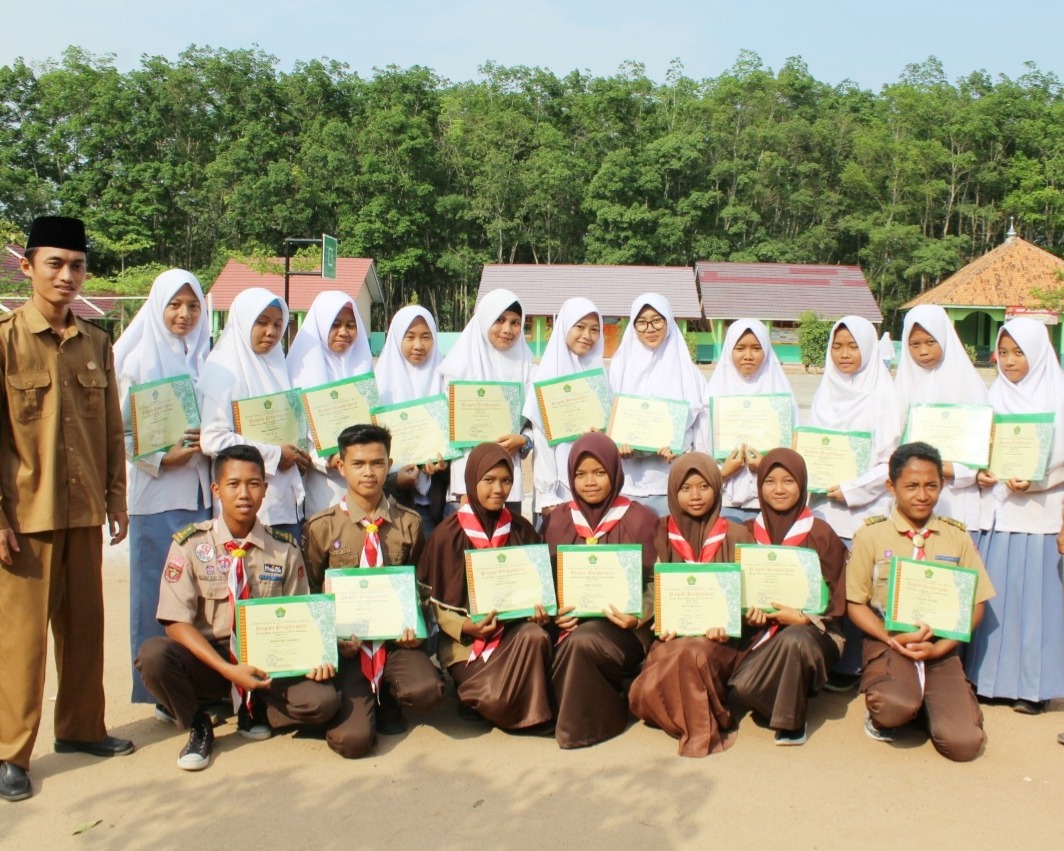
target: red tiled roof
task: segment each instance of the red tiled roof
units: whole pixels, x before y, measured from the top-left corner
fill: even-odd
[[[8,283],[18,283],[27,280],[21,271],[19,261],[24,249],[19,245],[8,243],[0,247],[0,281]]]
[[[92,321],[98,321],[105,318],[103,314],[112,310],[119,302],[119,296],[97,295],[83,296],[75,299],[71,304],[71,311],[80,318]],[[8,311],[13,310],[23,305],[27,299],[18,297],[0,298],[0,305]]]
[[[381,292],[374,261],[366,258],[342,258],[337,258],[337,276],[335,280],[326,280],[318,276],[291,276],[289,283],[289,306],[292,311],[306,312],[315,298],[321,291],[340,290],[355,298],[365,285],[369,287],[372,301],[381,302]],[[237,294],[250,287],[265,287],[281,298],[284,293],[284,274],[262,274],[231,258],[208,291],[208,302],[213,310],[228,310]],[[284,258],[274,258],[273,262],[283,266]]]
[[[711,319],[734,319],[746,317],[777,321],[796,321],[802,312],[812,310],[824,319],[836,319],[845,315],[859,315],[874,323],[882,322],[882,314],[859,267],[853,266],[714,262],[700,261],[695,266],[706,316]]]
[[[490,264],[483,268],[477,302],[488,292],[501,288],[509,289],[519,296],[528,316],[554,316],[565,300],[577,296],[584,296],[593,300],[605,317],[627,317],[634,299],[646,292],[657,292],[669,300],[676,318],[695,319],[702,317],[692,268],[688,267],[659,267],[637,266],[517,264]]]

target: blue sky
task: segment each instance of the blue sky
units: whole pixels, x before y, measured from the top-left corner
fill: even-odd
[[[834,85],[847,78],[874,90],[897,79],[907,64],[937,55],[951,81],[978,68],[1015,78],[1024,72],[1024,61],[1033,60],[1042,71],[1064,74],[1064,58],[1058,44],[1064,21],[1064,4],[1057,0],[1000,0],[995,4],[970,0],[896,0],[884,4],[860,0],[730,0],[520,0],[320,0],[313,2],[190,0],[160,4],[114,0],[33,0],[7,19],[19,25],[0,42],[0,66],[20,56],[30,62],[59,58],[66,45],[77,44],[96,54],[114,53],[119,69],[135,68],[143,54],[175,57],[190,44],[239,49],[256,44],[279,59],[285,71],[297,61],[325,57],[342,61],[366,77],[374,67],[424,65],[453,81],[474,79],[482,62],[546,67],[560,75],[583,68],[597,75],[611,75],[625,59],[643,62],[650,77],[662,81],[671,60],[679,57],[689,77],[714,77],[733,64],[741,48],[757,52],[767,66],[777,70],[788,56],[802,56],[815,78]]]

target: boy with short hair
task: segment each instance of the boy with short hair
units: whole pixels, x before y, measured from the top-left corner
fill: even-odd
[[[321,591],[327,567],[415,565],[424,546],[420,516],[383,493],[390,466],[391,436],[386,429],[372,425],[355,425],[344,430],[338,437],[339,468],[349,487],[340,503],[309,518],[303,533],[303,552],[312,591]],[[444,697],[441,676],[409,628],[401,639],[364,645],[355,637],[338,641],[341,658],[338,680],[343,702],[337,722],[325,735],[329,747],[346,758],[362,757],[373,747],[376,732],[393,735],[406,730],[403,706],[425,713],[435,708]]]
[[[914,720],[922,707],[926,713],[930,736],[936,750],[953,761],[968,761],[978,756],[986,740],[982,727],[982,715],[972,688],[965,677],[955,640],[934,638],[929,627],[923,624],[916,632],[890,633],[884,626],[883,616],[892,557],[901,557],[978,570],[973,629],[983,617],[985,603],[995,592],[963,523],[933,514],[943,483],[942,460],[937,448],[918,442],[900,446],[890,457],[887,488],[896,503],[890,517],[870,517],[855,535],[847,570],[848,618],[865,633],[863,653],[864,667],[861,683],[867,710],[865,729],[869,736],[879,741],[894,741],[893,729]]]
[[[263,525],[256,517],[268,487],[262,454],[252,445],[235,445],[221,450],[214,458],[212,492],[222,507],[220,518],[190,525],[175,534],[161,578],[158,619],[165,627],[166,637],[151,637],[141,646],[136,663],[146,686],[181,729],[191,728],[189,739],[178,758],[179,768],[198,771],[209,766],[214,737],[211,719],[201,704],[221,700],[231,694],[238,705],[238,733],[251,740],[269,739],[272,727],[300,724],[325,725],[336,715],[341,702],[329,680],[336,674],[331,664],[317,667],[304,678],[271,679],[263,670],[237,661],[232,642],[236,599],[306,595],[308,588],[300,552],[290,534]]]

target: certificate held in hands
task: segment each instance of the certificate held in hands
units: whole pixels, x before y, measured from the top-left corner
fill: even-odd
[[[887,630],[909,632],[916,631],[919,624],[927,624],[935,636],[966,642],[970,641],[978,577],[976,570],[929,561],[921,561],[895,557],[891,564],[884,619]]]
[[[156,452],[167,450],[182,441],[185,430],[200,427],[200,414],[192,381],[189,375],[184,375],[130,387],[130,411],[135,460]]]
[[[419,602],[414,566],[390,566],[378,568],[334,568],[325,570],[324,589],[335,597],[336,634],[345,639],[354,636],[361,640],[384,640],[401,638],[405,629],[413,630],[416,638],[427,638],[427,629]]]
[[[323,664],[338,665],[338,656],[334,597],[330,594],[261,598],[236,601],[236,630],[239,662],[260,668],[272,677],[300,676]]]
[[[1053,439],[1054,413],[1036,413],[1032,414],[995,414],[991,443],[989,470],[1003,480],[1012,478],[1028,481],[1040,481],[1045,475]]]
[[[336,453],[338,435],[348,426],[371,422],[370,409],[379,403],[378,389],[372,372],[300,391],[315,448],[320,455],[326,456]]]
[[[576,607],[571,616],[580,618],[605,617],[604,611],[611,605],[620,612],[642,616],[642,545],[562,545],[557,548],[558,605],[562,608],[570,606]]]
[[[501,620],[533,616],[536,605],[542,605],[549,615],[557,614],[557,606],[548,545],[529,545],[525,546],[465,550],[465,558],[471,620],[482,621],[489,612],[495,611]]]
[[[793,426],[793,397],[788,393],[726,396],[719,396],[710,398],[710,415],[714,457],[719,460],[726,458],[736,447],[744,444],[762,453],[771,449],[791,445]]]
[[[986,468],[989,461],[990,443],[994,412],[991,405],[960,405],[927,403],[910,405],[901,443],[922,441],[938,449],[943,459],[975,469]]]
[[[604,369],[595,369],[533,384],[549,445],[554,446],[561,443],[574,441],[593,428],[600,430],[606,429],[610,411],[610,396],[607,378]]]
[[[421,465],[441,458],[448,459],[458,456],[449,443],[449,410],[447,396],[441,394],[394,405],[374,407],[370,410],[374,424],[387,428],[391,434],[392,440],[391,456],[394,468],[410,465]]]
[[[728,636],[737,637],[741,635],[741,576],[739,564],[730,563],[702,564],[668,564],[658,563],[654,567],[655,631],[658,635],[673,633],[679,636],[702,636],[711,628],[723,628]]]
[[[792,448],[802,456],[807,468],[809,493],[826,493],[830,487],[860,478],[870,469],[872,446],[872,436],[870,432],[846,432],[807,427],[800,427],[793,430]]]
[[[689,411],[689,405],[687,401],[619,394],[614,397],[607,434],[619,445],[627,445],[636,450],[656,453],[666,446],[675,454],[679,454],[683,449]]]
[[[819,557],[816,551],[802,547],[768,546],[743,544],[737,547],[742,574],[742,608],[747,609],[752,607],[771,612],[775,603],[811,614],[821,614],[826,610],[828,602],[828,589],[822,575]]]
[[[306,445],[308,428],[300,390],[293,389],[277,393],[233,401],[233,415],[235,430],[250,441],[277,446],[292,444],[302,446]]]
[[[468,448],[484,442],[493,442],[507,434],[515,434],[520,431],[521,415],[523,404],[523,385],[518,382],[490,382],[454,381],[447,387],[450,406],[450,441],[455,447]]]

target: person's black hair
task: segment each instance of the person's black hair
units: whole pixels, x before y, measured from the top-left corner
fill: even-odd
[[[348,447],[354,445],[383,444],[387,455],[391,455],[391,435],[388,429],[380,426],[369,424],[357,424],[346,428],[338,436],[337,446],[342,458]]]
[[[508,306],[502,313],[508,312],[512,312],[516,314],[521,317],[523,317],[523,311],[521,306],[519,302],[515,301],[515,302]],[[501,319],[502,314],[500,314]]]
[[[213,478],[215,482],[220,483],[220,475],[225,464],[230,461],[238,461],[256,464],[259,468],[262,478],[266,479],[265,463],[261,453],[256,447],[245,444],[237,444],[223,449],[214,457],[213,466]]]
[[[22,254],[32,267],[35,255],[39,252],[39,248],[36,247],[27,249]]]
[[[912,442],[899,446],[891,455],[888,463],[889,469],[889,478],[892,483],[896,483],[908,462],[914,459],[927,461],[935,464],[940,479],[944,477],[942,460],[940,452],[934,447],[924,442]]]

